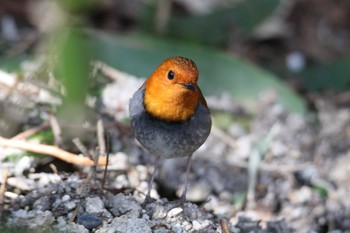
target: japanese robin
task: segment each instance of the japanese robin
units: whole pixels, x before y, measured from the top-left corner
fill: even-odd
[[[186,195],[188,179],[191,164],[192,154],[206,141],[211,129],[211,120],[210,113],[205,99],[197,83],[198,79],[198,70],[195,63],[190,59],[182,57],[171,57],[162,62],[159,66],[145,82],[134,94],[129,103],[129,112],[131,120],[131,126],[137,140],[152,154],[156,157],[155,167],[149,185],[146,197],[145,204],[151,200],[150,194],[155,177],[159,168],[160,160],[166,158],[183,157],[188,156],[185,184],[183,192],[180,199],[182,205],[186,200]]]

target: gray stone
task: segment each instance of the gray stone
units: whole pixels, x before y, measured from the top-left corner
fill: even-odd
[[[34,200],[33,206],[35,209],[43,211],[50,210],[51,210],[52,206],[52,202],[53,202],[52,198],[48,196],[43,196],[41,197],[35,201]]]
[[[19,210],[13,212],[12,217],[9,222],[10,225],[15,225],[17,226],[20,222],[20,224],[28,229],[33,230],[36,232],[48,232],[51,225],[55,220],[51,212],[49,211],[33,210],[31,211]]]
[[[175,233],[180,233],[184,232],[184,230],[182,226],[178,223],[174,225],[173,225],[171,230]]]
[[[85,201],[85,208],[87,213],[96,213],[103,212],[104,210],[104,204],[100,197],[87,197]]]
[[[23,176],[18,176],[20,177],[10,177],[7,179],[7,183],[11,186],[12,186],[24,191],[29,191],[34,190],[37,186],[35,181],[27,178]]]
[[[79,216],[78,215],[77,223],[84,226],[86,228],[90,230],[99,226],[102,224],[102,220],[97,216],[93,214],[83,214]]]
[[[70,202],[65,202],[64,204],[64,208],[67,210],[71,210],[75,208],[76,207],[76,203],[73,201],[68,201]]]
[[[142,219],[127,219],[123,217],[116,217],[112,222],[112,223],[107,226],[102,227],[95,232],[97,233],[152,233],[152,231],[146,220]]]
[[[197,219],[203,216],[202,215],[202,214],[200,210],[199,210],[197,205],[190,203],[185,203],[184,208],[184,216],[185,216],[189,219]]]
[[[161,228],[159,228],[153,231],[155,233],[172,233],[172,231],[163,227]]]
[[[58,218],[57,220],[58,224],[54,225],[53,228],[58,231],[54,231],[56,232],[67,233],[89,233],[89,230],[87,229],[82,225],[77,224],[73,222],[68,223],[62,218]]]
[[[120,193],[112,198],[112,206],[111,211],[113,215],[118,217],[124,215],[128,218],[138,218],[142,209],[140,205],[134,200]]]

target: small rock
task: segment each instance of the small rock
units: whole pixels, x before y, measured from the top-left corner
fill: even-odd
[[[28,179],[22,176],[18,176],[20,177],[10,177],[7,179],[7,183],[11,186],[12,186],[24,191],[30,191],[36,189],[37,186],[35,181],[31,179]]]
[[[193,221],[192,222],[193,230],[197,231],[203,228],[201,224],[196,220],[195,220]]]
[[[66,202],[65,201],[64,206],[66,210],[71,210],[75,208],[76,207],[76,203],[73,201],[68,201],[70,202]]]
[[[57,174],[47,173],[30,173],[28,176],[29,179],[34,180],[35,180],[36,186],[42,188],[47,186],[50,184],[54,184],[62,181],[61,177]]]
[[[179,207],[177,207],[172,209],[168,212],[167,217],[170,218],[174,217],[176,216],[183,212],[183,209]]]
[[[187,221],[184,221],[182,224],[183,227],[186,232],[190,231],[192,228],[192,224]]]
[[[18,209],[20,210],[14,211],[12,213],[12,217],[15,218],[26,218],[28,214],[27,211],[23,209]]]
[[[185,216],[189,219],[197,219],[201,217],[202,215],[201,211],[199,210],[197,205],[193,204],[188,202],[189,203],[185,203],[184,208],[184,216]]]
[[[23,156],[16,164],[15,166],[14,173],[16,177],[21,176],[23,175],[24,171],[29,170],[31,168],[35,158],[27,156]]]
[[[170,233],[173,231],[170,231],[170,230],[163,227],[156,229],[152,232],[157,233]]]
[[[83,214],[79,216],[78,215],[77,223],[84,226],[85,228],[90,230],[97,227],[102,224],[102,220],[97,216],[93,214]]]
[[[153,207],[153,210],[152,219],[163,219],[167,216],[167,212],[165,208],[163,206],[159,205],[157,205],[157,207],[156,205],[154,209]]]
[[[69,201],[70,200],[70,196],[66,194],[67,195],[65,195],[61,198],[63,202]]]
[[[188,187],[187,196],[187,200],[194,202],[198,202],[206,200],[206,199],[209,195],[211,190],[210,184],[209,186],[208,182],[203,180],[203,181],[191,184],[191,185],[192,186]],[[215,185],[219,185],[223,183],[221,182],[216,182]],[[219,176],[215,175],[217,176],[213,176],[212,179],[215,179]],[[178,190],[181,191],[178,193],[182,193],[182,190]]]
[[[91,232],[82,225],[74,223],[74,222],[62,224],[62,222],[60,222],[56,225],[52,227],[57,230],[55,232],[79,233],[88,233]]]
[[[100,197],[91,197],[93,198],[88,197],[85,202],[85,208],[87,213],[96,213],[103,212],[104,208],[104,204]]]
[[[114,216],[119,216],[117,217],[124,215],[128,218],[138,218],[142,209],[140,205],[134,201],[134,200],[127,197],[123,194],[120,193],[112,198],[111,202],[112,206],[111,211],[112,212]]]
[[[142,217],[141,218],[146,220],[150,220],[150,216],[146,214],[142,214]]]
[[[174,225],[171,230],[175,233],[183,233],[184,231],[183,227],[178,223]]]
[[[12,217],[9,221],[10,226],[12,224],[17,226],[19,224],[27,228],[36,232],[48,232],[51,225],[55,220],[52,214],[52,212],[48,211],[35,210],[29,211],[21,210],[17,210],[19,211],[15,211],[12,213]]]
[[[110,159],[108,167],[111,170],[127,170],[129,166],[128,163],[128,157],[125,153],[121,152],[119,152],[114,155],[110,155]]]
[[[104,226],[97,230],[96,233],[146,233],[152,233],[152,231],[148,224],[146,220],[137,218],[138,219],[126,219],[123,217],[117,217],[113,219],[112,223],[106,226]]]
[[[33,207],[34,209],[43,211],[50,210],[52,207],[53,200],[51,195],[51,197],[47,196],[42,196],[44,197],[41,197],[35,201],[34,200]]]

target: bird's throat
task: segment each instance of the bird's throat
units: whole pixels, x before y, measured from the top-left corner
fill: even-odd
[[[144,103],[146,111],[155,118],[160,119],[166,121],[187,121],[195,113],[198,102],[198,96],[196,92],[192,94],[173,96],[163,96],[165,97],[159,96],[153,97],[151,93],[149,95],[146,91],[144,98]]]

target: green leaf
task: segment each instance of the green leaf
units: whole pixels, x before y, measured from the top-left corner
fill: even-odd
[[[318,65],[308,68],[301,74],[303,77],[303,81],[307,89],[315,91],[328,90],[332,89],[338,91],[344,90],[350,86],[350,74],[349,70],[350,62],[350,57],[344,58],[335,60],[327,64]]]

